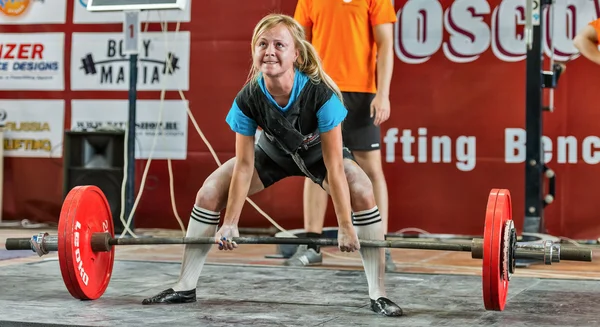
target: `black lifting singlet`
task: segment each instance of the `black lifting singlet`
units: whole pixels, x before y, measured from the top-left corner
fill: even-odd
[[[292,157],[299,169],[314,181],[317,180],[306,167],[304,155],[312,147],[320,143],[320,139],[316,112],[332,97],[333,91],[323,83],[315,84],[310,81],[306,83],[302,90],[286,112],[282,112],[278,107],[267,98],[256,81],[251,81],[237,95],[236,102],[241,111],[248,117],[254,120],[262,129],[269,142]]]

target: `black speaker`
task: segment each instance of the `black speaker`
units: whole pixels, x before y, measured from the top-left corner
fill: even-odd
[[[124,176],[124,147],[125,131],[65,131],[64,142],[64,171],[63,200],[73,187],[81,185],[94,185],[99,187],[105,195],[110,206],[114,226],[115,234],[123,232],[124,227],[120,220],[121,206],[121,189]]]

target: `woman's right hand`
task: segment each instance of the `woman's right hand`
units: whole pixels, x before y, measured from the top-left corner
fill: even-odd
[[[237,243],[231,240],[235,237],[239,237],[239,233],[237,225],[224,224],[217,232],[215,236],[216,242],[219,246],[219,250],[232,250],[238,247]]]
[[[343,252],[352,252],[356,251],[360,249],[360,245],[358,237],[355,230],[354,226],[351,225],[347,226],[339,226],[338,231],[338,248]]]

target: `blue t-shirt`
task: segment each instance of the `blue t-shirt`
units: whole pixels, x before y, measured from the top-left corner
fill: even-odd
[[[347,110],[334,92],[331,97],[317,112],[317,118],[319,131],[323,133],[331,130],[343,121],[347,114]],[[226,118],[226,121],[234,132],[247,136],[251,136],[255,135],[258,125],[254,120],[246,116],[240,109],[235,100]],[[262,75],[258,81],[260,88],[270,101],[278,108],[284,112],[288,110],[297,98],[303,88],[309,80],[308,76],[297,70],[295,72],[294,83],[288,104],[284,107],[279,106],[266,89]]]

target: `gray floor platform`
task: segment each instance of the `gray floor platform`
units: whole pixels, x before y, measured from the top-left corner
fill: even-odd
[[[482,299],[481,278],[473,276],[402,274],[388,274],[386,280],[389,297],[404,309],[406,316],[390,318],[377,315],[369,310],[366,280],[363,271],[342,271],[326,269],[224,265],[205,265],[198,289],[198,302],[192,304],[143,306],[141,300],[164,289],[177,279],[180,265],[173,263],[122,261],[115,262],[113,278],[104,296],[94,301],[79,301],[71,297],[64,286],[57,261],[48,259],[37,263],[7,266],[0,269],[0,327],[9,326],[196,326],[420,326],[600,326],[600,281],[515,278],[511,281],[506,311],[500,312],[484,311]]]

